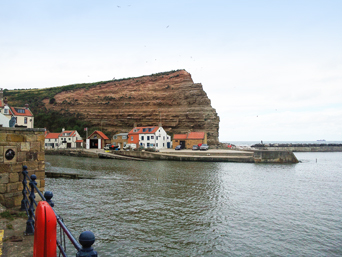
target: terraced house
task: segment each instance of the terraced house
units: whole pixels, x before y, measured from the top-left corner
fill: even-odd
[[[61,133],[46,133],[45,138],[45,148],[52,149],[50,148],[57,149],[78,148],[84,147],[83,146],[83,140],[79,134],[76,130],[68,131],[67,131],[63,128]]]
[[[171,143],[171,138],[162,127],[156,126],[151,126],[149,127],[136,127],[131,130],[128,134],[128,144],[136,144],[137,148],[139,146],[146,148],[150,148],[161,149],[171,148],[172,142]]]

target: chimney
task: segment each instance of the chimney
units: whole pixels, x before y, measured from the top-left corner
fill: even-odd
[[[158,125],[160,127],[162,127],[162,122],[159,122]]]
[[[137,127],[137,123],[135,121],[133,127],[133,128]]]
[[[25,106],[27,110],[29,106],[30,105],[26,103]]]
[[[65,128],[62,128],[62,132],[66,131],[65,130]]]

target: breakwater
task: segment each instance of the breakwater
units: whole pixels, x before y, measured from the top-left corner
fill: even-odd
[[[280,144],[274,143],[276,144],[255,144],[251,146],[252,148],[262,150],[278,150],[282,151],[303,152],[342,152],[342,144]]]
[[[267,150],[245,151],[223,150],[196,151],[186,150],[179,151],[171,150],[160,152],[134,151],[120,151],[116,152],[116,154],[138,158],[157,160],[185,161],[208,162],[227,162],[250,163],[298,163],[296,156],[290,151],[283,151],[275,150],[277,151]]]
[[[117,151],[105,152],[101,150],[68,149],[61,150],[47,150],[46,155],[62,155],[80,157],[86,157],[110,159],[133,160],[137,161],[144,160],[154,160],[177,161],[211,162],[226,162],[249,163],[299,163],[296,157],[291,151],[277,150],[261,150],[247,151],[225,150],[219,150],[213,149],[206,151],[198,151],[186,150],[176,151],[172,149],[166,149],[160,152],[140,151]]]

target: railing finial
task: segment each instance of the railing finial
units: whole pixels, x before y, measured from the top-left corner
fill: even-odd
[[[79,241],[82,246],[82,247],[76,255],[76,257],[97,257],[97,253],[92,247],[92,246],[95,241],[95,235],[90,231],[84,231],[86,232],[82,232],[79,237]]]
[[[54,204],[52,200],[51,200],[53,196],[53,193],[50,191],[46,191],[44,194],[44,196],[46,200],[47,203],[52,207],[54,207]]]

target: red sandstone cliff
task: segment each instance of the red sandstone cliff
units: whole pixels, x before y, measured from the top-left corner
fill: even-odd
[[[60,110],[64,109],[76,113],[81,113],[95,126],[101,127],[114,133],[119,132],[127,132],[133,128],[135,122],[137,126],[144,126],[157,125],[160,121],[164,129],[170,133],[185,133],[191,131],[205,131],[208,136],[208,144],[217,144],[218,140],[219,118],[215,109],[211,107],[211,103],[201,84],[194,83],[189,73],[184,70],[169,72],[134,78],[119,80],[115,80],[94,87],[62,92],[54,96],[55,100],[55,104],[49,104],[49,99],[43,100],[47,109],[51,109]]]

